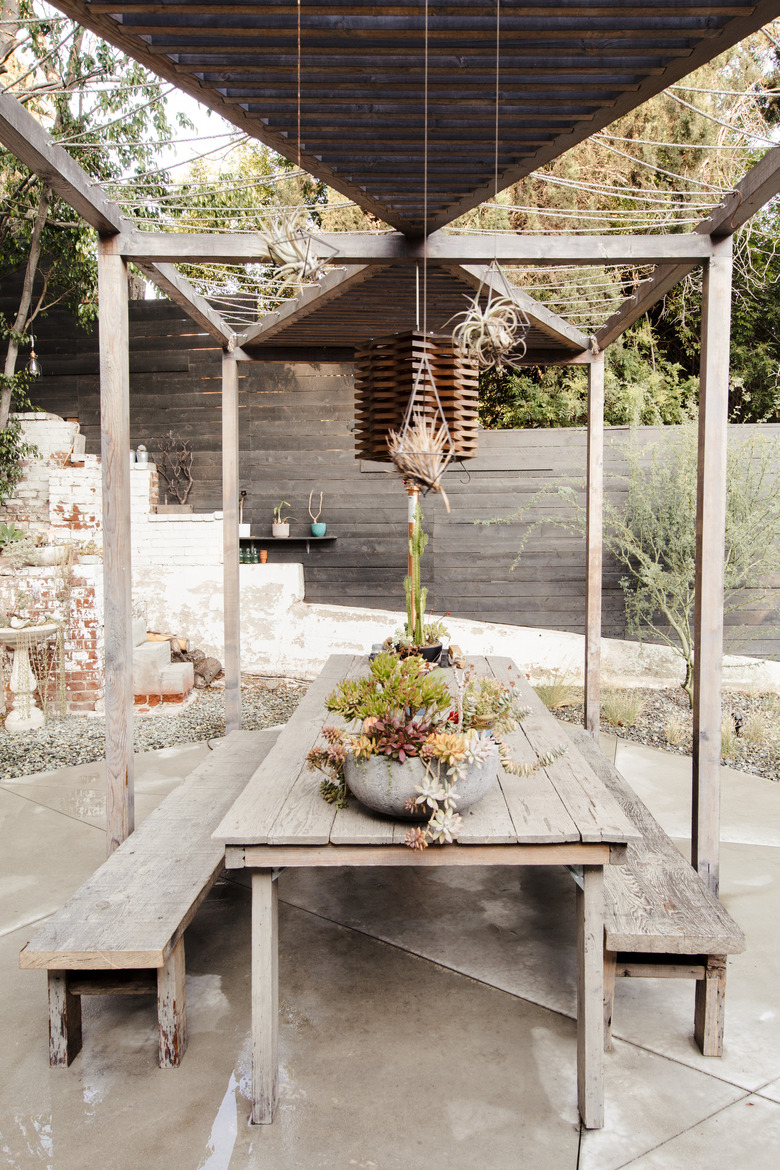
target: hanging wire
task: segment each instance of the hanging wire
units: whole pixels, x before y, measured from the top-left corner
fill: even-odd
[[[427,337],[427,288],[428,266],[428,106],[429,98],[428,94],[429,86],[429,1],[425,0],[424,55],[424,170],[423,201],[423,333]]]
[[[677,103],[696,113],[702,117],[744,137],[763,142],[773,147],[779,145],[776,141],[764,135],[737,127],[691,104],[669,90],[667,90],[668,95]]]

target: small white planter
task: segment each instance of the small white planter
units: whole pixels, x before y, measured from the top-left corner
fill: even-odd
[[[280,523],[274,522],[272,524],[272,536],[275,538],[288,538],[290,534],[290,527],[289,522]]]

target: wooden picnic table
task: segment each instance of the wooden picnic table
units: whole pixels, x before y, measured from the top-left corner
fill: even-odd
[[[337,810],[319,796],[319,776],[306,767],[306,753],[317,742],[323,725],[331,719],[323,702],[341,678],[368,670],[364,656],[333,655],[213,836],[226,845],[226,867],[252,870],[252,959],[253,1123],[272,1122],[278,1098],[278,955],[276,875],[283,867],[364,866],[563,865],[572,867],[577,879],[577,1077],[579,1110],[586,1128],[603,1126],[603,1004],[604,866],[625,862],[627,842],[638,834],[604,784],[574,746],[568,745],[566,755],[527,778],[500,772],[498,785],[466,813],[457,843],[415,851],[403,846],[408,824],[383,817],[350,800],[349,808]],[[509,658],[469,658],[477,672],[515,681],[521,698],[532,710],[509,741],[515,759],[531,760],[567,739]]]

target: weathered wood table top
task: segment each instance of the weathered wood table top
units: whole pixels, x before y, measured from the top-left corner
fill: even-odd
[[[564,756],[525,778],[499,771],[498,785],[466,813],[457,843],[415,851],[403,845],[409,823],[382,817],[351,799],[349,808],[338,810],[323,800],[319,792],[320,774],[307,768],[306,755],[319,739],[322,727],[332,720],[323,702],[342,678],[368,671],[365,656],[333,655],[268,754],[213,835],[225,844],[227,868],[252,868],[252,937],[253,1123],[272,1122],[278,1098],[278,956],[276,871],[286,866],[402,865],[419,867],[465,865],[568,865],[580,867],[577,894],[577,1076],[579,1109],[587,1128],[603,1126],[603,1002],[604,866],[624,862],[627,842],[639,835],[599,777],[570,743]],[[515,760],[530,762],[568,740],[510,659],[490,657],[469,659],[477,673],[515,681],[521,701],[531,709],[518,730],[506,738]]]
[[[405,848],[398,863],[460,864],[453,854],[476,847],[490,846],[490,856],[483,856],[483,863],[499,862],[500,846],[551,846],[604,845],[604,860],[621,861],[623,845],[638,834],[602,781],[571,744],[510,659],[490,657],[469,659],[479,673],[514,681],[522,702],[532,710],[519,729],[506,738],[515,760],[530,762],[557,745],[567,744],[567,755],[526,778],[499,771],[499,784],[474,807],[465,811],[457,845],[431,847],[421,855]],[[310,859],[299,864],[345,864],[344,857],[357,856],[350,847],[397,847],[403,844],[409,823],[384,818],[351,800],[348,808],[337,810],[322,799],[318,790],[322,775],[306,767],[306,752],[317,743],[323,726],[335,719],[325,710],[324,701],[342,678],[368,671],[365,656],[332,655],[270,752],[213,835],[227,846],[228,866],[257,865],[266,852],[252,846],[273,846],[274,864],[295,864],[295,847],[305,847]],[[320,849],[315,861],[310,851],[317,846],[335,846],[331,863]],[[570,848],[572,860],[582,860],[579,849]]]

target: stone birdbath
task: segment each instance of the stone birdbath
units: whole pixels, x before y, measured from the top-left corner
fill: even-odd
[[[48,640],[57,634],[59,627],[57,623],[48,623],[36,626],[24,626],[20,628],[0,627],[0,642],[14,652],[10,680],[10,688],[14,696],[11,710],[5,718],[5,729],[10,732],[20,732],[40,728],[46,723],[43,712],[36,704],[33,698],[37,683],[30,661],[29,648],[33,645]]]

